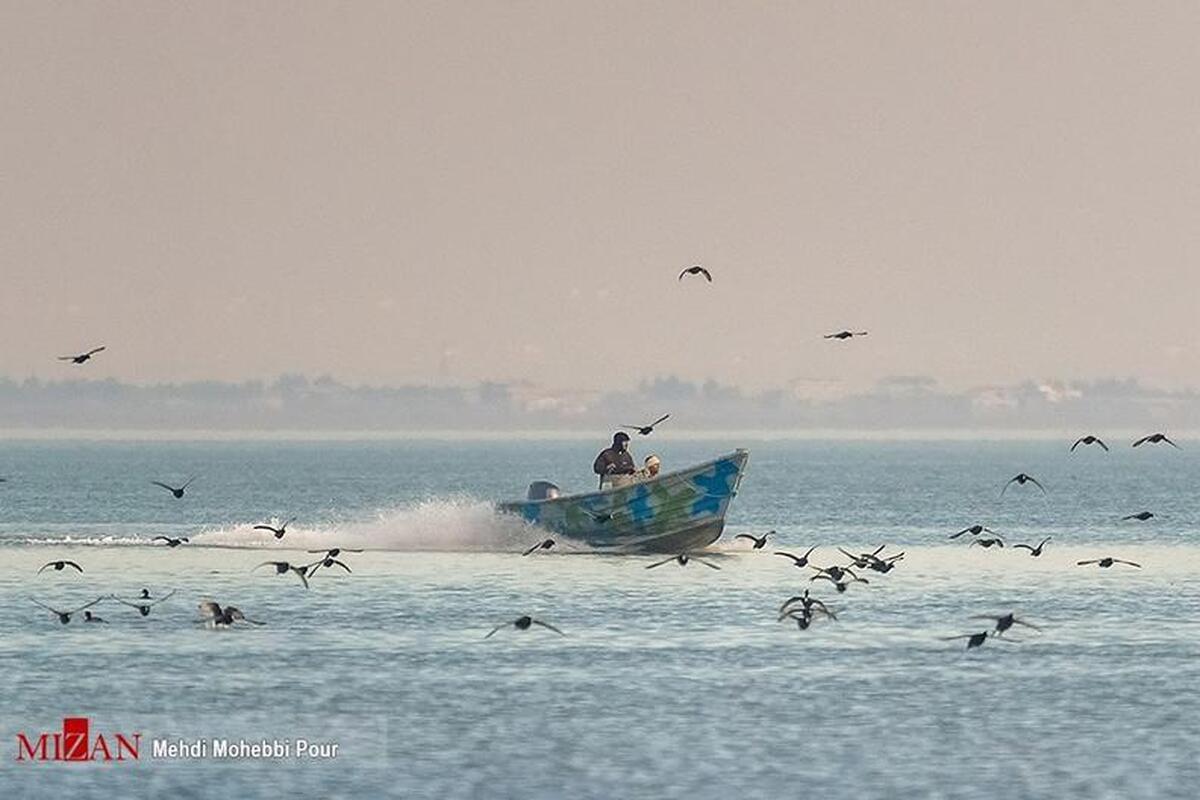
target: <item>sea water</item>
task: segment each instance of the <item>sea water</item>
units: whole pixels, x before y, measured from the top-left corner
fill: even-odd
[[[650,556],[595,556],[562,540],[552,551],[519,555],[540,533],[492,514],[491,502],[520,497],[531,479],[551,478],[568,491],[592,488],[591,462],[602,441],[311,442],[5,442],[0,451],[0,658],[6,680],[0,699],[0,796],[447,797],[779,797],[830,794],[864,797],[1193,797],[1200,780],[1199,624],[1200,446],[1066,450],[1071,442],[908,442],[693,440],[656,437],[634,441],[638,458],[654,449],[670,470],[745,446],[751,461],[711,563],[646,569]],[[19,760],[19,738],[61,731],[65,717],[87,717],[94,737],[140,736],[137,759],[79,762]],[[816,547],[815,564],[846,563],[835,547],[858,550],[906,553],[894,571],[839,593],[772,552]],[[304,563],[311,548],[365,548],[340,557],[354,572],[323,568],[305,590],[297,576],[254,567],[267,559]],[[101,596],[132,597],[177,592],[146,615],[108,599],[90,609],[108,622],[62,624],[30,599],[67,610]],[[809,587],[839,616],[804,630],[775,618],[781,601]],[[977,649],[940,638],[988,629],[978,615],[1013,611],[1041,629],[1017,627]],[[234,605],[266,625],[213,630],[201,623],[196,606],[203,598]],[[1009,546],[985,549],[948,535],[977,522],[995,530]],[[489,630],[527,613],[565,631],[502,629],[486,640]],[[761,552],[732,535],[773,530],[778,536]],[[1143,565],[1103,569],[1074,562],[1110,555]],[[198,476],[180,501],[148,481],[180,482]],[[1020,470],[1039,478],[1048,494],[1031,486],[1000,488]],[[251,526],[296,517],[282,540]],[[58,558],[78,561],[85,573],[37,569]],[[1040,559],[1011,547],[1050,538]],[[150,541],[160,535],[191,539],[178,549]],[[1157,515],[1146,523],[1119,519],[1144,509]]]

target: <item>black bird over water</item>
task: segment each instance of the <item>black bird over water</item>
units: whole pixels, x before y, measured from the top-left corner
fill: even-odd
[[[887,545],[881,545],[870,553],[861,553],[857,555],[850,553],[840,546],[836,548],[844,555],[850,558],[854,568],[865,568],[885,574],[895,567],[896,562],[904,559],[905,553],[901,552],[891,556],[883,557],[879,556]]]
[[[1143,444],[1153,444],[1166,443],[1177,449],[1181,448],[1164,434],[1159,432],[1141,438],[1132,443],[1132,447],[1138,447]]]
[[[1098,444],[1105,452],[1109,451],[1108,447],[1100,438],[1093,435],[1087,435],[1080,438],[1070,447],[1070,452],[1074,452],[1077,447],[1081,444],[1087,445]]]
[[[265,625],[266,623],[247,618],[240,609],[232,606],[221,607],[218,603],[211,601],[202,601],[198,607],[200,615],[205,617],[212,626],[229,626],[238,621],[243,621],[255,625]]]
[[[353,553],[361,553],[365,551],[361,549],[340,548],[336,547],[323,550],[307,550],[306,552],[314,554],[319,553],[323,553],[326,557],[335,558],[339,556],[342,552]]]
[[[980,524],[975,524],[949,536],[948,539],[955,539],[960,537],[965,534],[970,534],[975,536],[985,532],[993,535],[996,532]]]
[[[840,546],[836,548],[841,553],[851,559],[851,566],[855,568],[867,568],[873,559],[883,550],[886,545],[880,545],[876,550],[871,553],[863,553],[856,555],[851,553]]]
[[[1102,568],[1109,568],[1118,563],[1135,567],[1140,569],[1141,565],[1135,562],[1110,557],[1106,557],[1101,559],[1077,561],[1077,565],[1088,565],[1095,564]]]
[[[183,498],[185,491],[190,484],[195,480],[195,475],[186,481],[183,485],[177,488],[171,486],[165,483],[158,481],[150,481],[151,484],[158,486],[172,493],[173,496],[177,499]]]
[[[527,556],[537,551],[544,549],[550,549],[554,547],[556,543],[553,538],[547,538],[527,548],[522,554],[522,556]]]
[[[622,429],[635,431],[642,436],[650,435],[654,431],[655,427],[670,418],[670,414],[665,414],[653,422],[647,425],[625,425],[621,426]]]
[[[78,564],[73,561],[67,560],[60,560],[46,563],[36,572],[40,573],[48,568],[53,567],[54,570],[61,571],[67,566],[72,567],[81,573],[84,571]]]
[[[820,567],[810,563],[810,568],[817,570],[818,574],[809,580],[814,580],[820,577],[827,576],[836,583],[841,581],[847,574],[854,580],[866,583],[867,582],[856,575],[851,568],[835,565],[828,567]]]
[[[489,638],[502,629],[511,626],[518,630],[524,631],[530,629],[534,624],[557,633],[561,636],[565,636],[565,633],[556,627],[548,623],[533,618],[527,615],[524,615],[509,623],[505,623],[495,626],[484,638]]]
[[[811,597],[807,588],[802,595],[797,595],[789,598],[779,607],[779,619],[782,620],[790,609],[797,604],[807,613],[811,612],[815,607],[825,613],[831,618],[836,620],[836,617],[822,601],[816,598]]]
[[[691,561],[695,561],[716,570],[722,569],[717,565],[693,555],[683,553],[654,563],[646,566],[646,569],[651,569],[672,562],[676,562],[681,566],[685,566]]]
[[[302,566],[300,569],[310,576],[315,574],[321,567],[330,568],[335,565],[342,567],[348,573],[352,573],[351,568],[343,562],[332,556],[326,554],[326,556],[310,564]]]
[[[177,591],[173,590],[167,594],[157,599],[151,599],[149,589],[143,589],[139,598],[138,602],[126,600],[113,595],[110,596],[113,600],[138,610],[142,617],[148,616],[152,607],[172,597]]]
[[[943,640],[948,640],[967,639],[967,650],[981,646],[988,640],[991,631],[985,631],[980,633],[968,634],[945,637],[939,637]]]
[[[993,537],[989,538],[985,537],[972,540],[970,546],[978,545],[986,549],[995,546],[1002,548],[1005,546],[1003,540],[998,537]]]
[[[1053,537],[1046,537],[1035,547],[1028,544],[1019,544],[1013,545],[1013,549],[1026,549],[1030,551],[1030,557],[1038,557],[1042,554],[1044,545]]]
[[[84,353],[70,356],[60,356],[57,360],[64,361],[69,361],[75,364],[79,365],[83,364],[92,358],[96,354],[105,350],[107,347],[101,346]]]
[[[101,623],[108,624],[106,620],[94,614],[90,611],[84,611],[84,619],[85,623]]]
[[[905,558],[905,552],[901,552],[890,556],[882,557],[875,557],[870,560],[867,567],[872,570],[884,574],[888,573],[895,567],[897,563]]]
[[[809,558],[817,546],[811,546],[803,556],[796,556],[790,553],[781,551],[775,551],[775,555],[786,557],[792,560],[795,566],[801,568],[809,565]]]
[[[61,611],[53,608],[35,599],[30,598],[32,602],[56,615],[61,623],[65,625],[69,623],[72,615],[91,607],[102,601],[105,597],[99,597],[94,600],[75,609],[68,611]]]
[[[161,540],[165,541],[167,546],[171,548],[178,547],[180,544],[189,542],[189,538],[185,537],[174,538],[161,535],[153,537],[152,541],[156,541]]]
[[[1146,521],[1154,517],[1155,513],[1148,511],[1142,511],[1135,514],[1131,514],[1123,517],[1120,519],[1123,521],[1131,520]]]
[[[261,524],[253,526],[253,529],[269,531],[273,533],[276,539],[282,539],[286,532],[286,529],[288,525],[295,521],[296,517],[292,517],[283,523],[278,527],[270,526],[272,525]]]
[[[838,332],[824,335],[823,338],[828,339],[845,340],[855,337],[868,335],[868,331],[855,331],[843,330]]]
[[[252,572],[264,566],[273,566],[277,575],[285,574],[290,571],[295,573],[300,579],[307,590],[309,585],[306,575],[308,571],[308,565],[297,567],[285,561],[265,561],[255,566],[252,570]]]
[[[753,542],[752,549],[758,550],[764,547],[769,537],[776,534],[776,531],[772,530],[765,533],[760,537],[756,537],[750,534],[743,533],[735,535],[734,539],[746,539]]]
[[[711,274],[707,269],[700,265],[693,265],[682,270],[678,277],[681,282],[685,276],[690,275],[694,276],[699,275],[703,276],[709,283],[712,283],[712,278]]]
[[[1030,475],[1022,472],[1010,479],[1004,486],[1001,492],[1001,496],[1004,495],[1008,487],[1014,483],[1023,487],[1026,483],[1031,483],[1039,488],[1046,495],[1046,490],[1042,484]]]

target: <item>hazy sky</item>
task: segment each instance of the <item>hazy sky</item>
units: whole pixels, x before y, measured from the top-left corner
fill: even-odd
[[[0,9],[0,376],[112,376],[142,382],[323,373],[370,384],[520,378],[562,387],[593,388],[664,374],[744,385],[868,384],[887,374],[927,374],[950,386],[1127,375],[1168,388],[1200,384],[1200,5],[1193,3],[581,3],[559,2],[301,3],[4,3]],[[111,349],[84,369],[57,364],[52,358],[100,343]],[[714,285],[675,281],[679,269],[697,261],[714,271]],[[832,344],[819,336],[846,327],[869,329],[868,338]]]

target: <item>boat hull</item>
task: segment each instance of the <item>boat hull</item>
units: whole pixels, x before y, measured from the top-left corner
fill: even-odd
[[[498,505],[499,512],[516,515],[549,532],[583,544],[597,551],[681,553],[705,547],[718,539],[723,532],[725,516],[731,501],[737,493],[748,457],[748,451],[738,450],[732,454],[692,467],[626,486],[584,494],[562,496],[550,499],[511,502]]]

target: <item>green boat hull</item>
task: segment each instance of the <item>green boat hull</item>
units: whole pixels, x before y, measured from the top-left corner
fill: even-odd
[[[561,496],[542,500],[527,500],[500,504],[497,509],[502,513],[518,515],[530,524],[598,551],[680,553],[702,548],[716,541],[723,532],[726,512],[739,487],[748,457],[748,451],[740,449],[733,453],[696,466],[625,486],[583,494]]]

